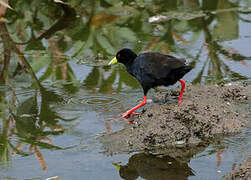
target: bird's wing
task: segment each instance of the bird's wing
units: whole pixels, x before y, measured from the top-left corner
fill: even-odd
[[[177,69],[184,66],[185,62],[185,59],[179,59],[169,55],[165,55],[160,53],[143,53],[138,56],[140,63],[140,68],[144,73],[152,76],[158,79],[167,77],[170,72],[175,69]]]

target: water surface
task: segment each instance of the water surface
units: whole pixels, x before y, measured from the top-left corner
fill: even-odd
[[[187,81],[193,83],[218,83],[251,79],[251,53],[250,49],[251,35],[251,0],[207,0],[133,1],[103,0],[93,1],[72,0],[65,3],[56,3],[52,1],[12,1],[8,3],[14,10],[1,6],[0,15],[5,18],[0,20],[1,51],[0,68],[0,179],[45,179],[56,175],[64,179],[162,179],[219,179],[233,168],[237,168],[239,162],[251,155],[251,144],[250,127],[246,128],[241,134],[227,138],[217,144],[213,144],[197,155],[188,163],[181,163],[169,157],[157,158],[151,155],[147,156],[141,152],[135,152],[131,154],[110,155],[105,152],[97,138],[101,135],[121,129],[127,122],[118,116],[138,103],[143,95],[141,87],[135,79],[128,75],[123,66],[105,66],[120,48],[127,47],[131,48],[138,53],[145,51],[156,51],[187,59],[188,64],[195,68],[183,78]],[[251,104],[247,104],[242,107],[250,110]],[[127,170],[122,174],[117,171],[122,168]],[[149,94],[149,99],[154,95],[154,89]]]

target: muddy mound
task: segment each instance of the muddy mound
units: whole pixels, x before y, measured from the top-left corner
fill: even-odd
[[[251,178],[251,157],[250,157],[241,164],[239,169],[238,170],[234,170],[228,174],[223,177],[227,180],[250,180]]]
[[[240,132],[245,125],[246,121],[248,118],[248,110],[244,111],[239,108],[240,104],[250,102],[251,96],[251,85],[240,83],[238,83],[220,86],[212,85],[195,85],[197,86],[188,85],[184,94],[183,102],[177,106],[177,102],[173,102],[179,94],[179,89],[172,90],[167,92],[159,92],[154,99],[160,102],[165,102],[161,104],[154,103],[146,106],[139,117],[135,119],[133,124],[127,126],[122,130],[111,134],[105,135],[102,139],[102,141],[106,150],[111,153],[117,153],[141,150],[147,150],[159,153],[167,154],[177,159],[181,156],[185,156],[188,158],[204,149],[211,142],[217,140],[223,136],[221,135],[229,135]]]
[[[213,138],[217,135],[222,134],[226,134],[237,133],[241,131],[245,124],[245,117],[247,114],[242,112],[238,112],[235,106],[236,100],[240,101],[244,101],[248,100],[248,94],[246,94],[246,88],[232,85],[226,87],[198,85],[196,86],[190,86],[186,88],[187,93],[184,98],[183,103],[179,105],[175,104],[162,105],[152,104],[145,108],[142,114],[136,122],[138,128],[133,131],[138,140],[139,139],[146,145],[151,145],[166,146],[178,141],[183,141],[190,144],[196,144],[204,139]],[[170,95],[165,97],[165,101],[167,102]],[[171,94],[179,94],[172,91]]]

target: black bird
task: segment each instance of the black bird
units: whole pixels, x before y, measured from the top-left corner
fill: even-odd
[[[155,87],[163,85],[166,86],[172,85],[179,81],[182,85],[178,102],[178,104],[181,102],[185,85],[185,81],[180,79],[193,68],[185,64],[186,59],[179,59],[172,56],[163,54],[156,52],[150,52],[142,53],[137,56],[131,49],[124,48],[119,51],[116,55],[109,63],[109,65],[114,64],[119,62],[125,65],[128,72],[137,79],[143,88],[144,92],[144,98],[142,103],[123,114],[122,117],[127,118],[132,114],[139,114],[132,112],[146,104],[146,98],[148,90]]]

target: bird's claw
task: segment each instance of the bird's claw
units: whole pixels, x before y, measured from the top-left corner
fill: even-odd
[[[126,115],[124,114],[120,116],[126,119],[128,119],[130,116],[130,114]]]
[[[130,117],[131,113],[127,112],[123,114],[120,116],[126,119],[128,119]]]
[[[131,115],[139,115],[139,113],[131,112],[127,111],[127,112],[121,115],[121,117],[128,119],[130,116]]]
[[[131,114],[134,115],[139,115],[139,113],[132,112]]]

